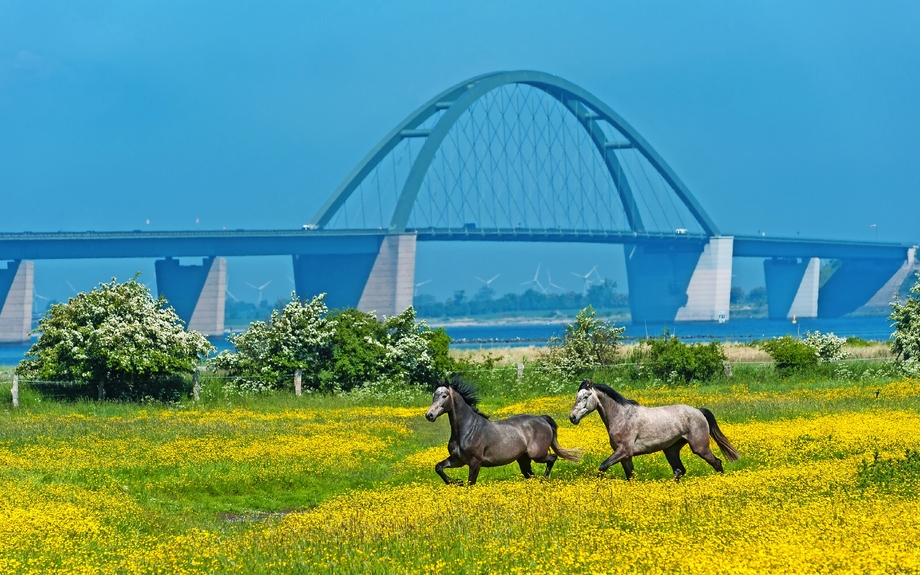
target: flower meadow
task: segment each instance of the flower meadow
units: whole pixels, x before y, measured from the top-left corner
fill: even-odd
[[[698,573],[907,573],[920,572],[920,380],[904,380],[871,385],[813,382],[771,390],[741,386],[621,390],[646,405],[682,403],[710,408],[743,457],[720,475],[686,449],[681,454],[689,472],[679,484],[669,480],[671,471],[662,454],[635,457],[636,477],[628,483],[618,465],[599,477],[595,469],[611,451],[600,418],[593,414],[576,427],[566,420],[575,394],[523,399],[486,397],[481,407],[495,419],[515,413],[547,413],[557,418],[561,445],[586,449],[583,463],[558,462],[550,479],[523,480],[515,466],[484,470],[474,487],[445,486],[433,471],[434,464],[445,457],[449,431],[445,417],[433,424],[424,420],[425,399],[408,406],[384,406],[342,398],[282,397],[168,406],[107,403],[44,404],[36,401],[16,411],[6,408],[0,433],[0,573],[367,573],[550,573],[641,572]],[[465,479],[466,468],[447,472]]]

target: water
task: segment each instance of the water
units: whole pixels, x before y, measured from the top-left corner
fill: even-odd
[[[794,324],[789,321],[776,321],[764,319],[742,319],[721,323],[685,323],[627,324],[625,336],[628,340],[662,335],[665,329],[684,340],[692,342],[706,342],[714,340],[743,342],[787,335],[798,336],[810,331],[832,332],[841,337],[857,337],[868,340],[887,341],[892,333],[890,323],[884,316],[830,319],[800,319]],[[446,326],[446,330],[455,341],[453,346],[458,348],[499,347],[522,345],[543,345],[552,336],[561,336],[564,332],[564,324],[541,324],[519,325]]]
[[[857,337],[868,340],[887,341],[892,333],[889,321],[883,316],[834,319],[799,319],[795,325],[788,321],[773,321],[765,319],[748,319],[734,320],[724,323],[631,324],[626,326],[625,337],[633,339],[661,335],[665,329],[687,341],[696,342],[706,342],[714,340],[743,342],[786,335],[804,335],[806,331],[832,332],[842,337]],[[454,341],[453,348],[481,348],[529,345],[544,345],[551,336],[562,336],[565,326],[557,323],[547,324],[446,326],[446,330]],[[0,365],[15,365],[22,359],[30,345],[0,345]],[[210,341],[219,351],[232,347],[222,338],[215,338]]]

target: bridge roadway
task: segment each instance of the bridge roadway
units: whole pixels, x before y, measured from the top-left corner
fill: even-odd
[[[369,249],[376,250],[385,230],[216,230],[212,231],[49,232],[0,234],[0,260],[89,259],[124,258],[269,256],[323,253],[326,243],[342,244],[348,252],[363,253]],[[519,228],[513,229],[443,229],[428,228],[406,230],[420,241],[457,241],[585,243],[673,245],[679,243],[705,245],[710,238],[702,235],[688,234],[663,234],[563,229],[536,230]],[[733,257],[857,259],[901,259],[907,256],[911,244],[754,236],[734,236]]]

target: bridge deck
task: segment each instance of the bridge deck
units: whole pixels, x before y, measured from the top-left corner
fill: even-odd
[[[332,243],[340,253],[363,253],[375,250],[386,231],[380,230],[220,230],[216,231],[8,233],[0,235],[0,260],[19,260],[225,256],[260,256],[323,253]],[[427,228],[408,231],[416,234],[419,241],[467,241],[635,244],[701,244],[709,241],[707,236],[693,234],[664,234],[563,229],[488,229],[484,228],[444,229]],[[734,236],[734,257],[866,258],[903,259],[911,246],[907,244],[756,236]]]

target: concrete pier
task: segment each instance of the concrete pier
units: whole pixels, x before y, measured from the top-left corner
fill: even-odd
[[[665,244],[625,246],[627,274],[632,322],[713,321],[728,321],[730,313],[730,298],[733,240],[731,236],[712,237],[708,242],[677,241]]]
[[[906,282],[911,287],[916,280],[915,274],[920,271],[920,262],[917,258],[918,252],[918,247],[909,248],[907,257],[900,267],[891,277],[870,299],[867,303],[857,309],[854,313],[887,313],[891,310],[890,305],[894,300],[895,294],[899,292]]]
[[[902,275],[901,282],[907,277],[906,259],[842,259],[838,268],[819,289],[818,302],[818,318],[836,318],[851,313],[864,306],[874,299],[880,301],[885,298],[893,298],[898,275]],[[885,287],[892,283],[890,288]],[[885,294],[890,289],[890,293]]]
[[[294,277],[297,295],[307,299],[326,292],[325,302],[329,308],[355,307],[363,311],[375,312],[378,317],[394,315],[403,311],[412,304],[416,246],[416,234],[384,234],[357,238],[343,238],[327,241],[318,253],[297,254],[293,257]]]
[[[768,315],[770,319],[813,318],[818,316],[818,301],[820,270],[820,258],[770,258],[764,260],[764,274],[767,293]]]
[[[6,269],[0,269],[0,343],[18,343],[28,341],[32,327],[32,313],[34,286],[34,263],[30,261],[21,261],[15,260],[6,263]]]
[[[358,303],[358,309],[367,312],[375,312],[377,317],[397,315],[412,305],[414,286],[416,251],[416,236],[412,234],[395,234],[386,236],[381,245],[380,250]]]
[[[227,259],[216,257],[204,258],[201,265],[180,265],[178,260],[170,258],[155,261],[157,292],[165,297],[176,312],[186,323],[187,329],[214,336],[223,334],[226,297]]]

